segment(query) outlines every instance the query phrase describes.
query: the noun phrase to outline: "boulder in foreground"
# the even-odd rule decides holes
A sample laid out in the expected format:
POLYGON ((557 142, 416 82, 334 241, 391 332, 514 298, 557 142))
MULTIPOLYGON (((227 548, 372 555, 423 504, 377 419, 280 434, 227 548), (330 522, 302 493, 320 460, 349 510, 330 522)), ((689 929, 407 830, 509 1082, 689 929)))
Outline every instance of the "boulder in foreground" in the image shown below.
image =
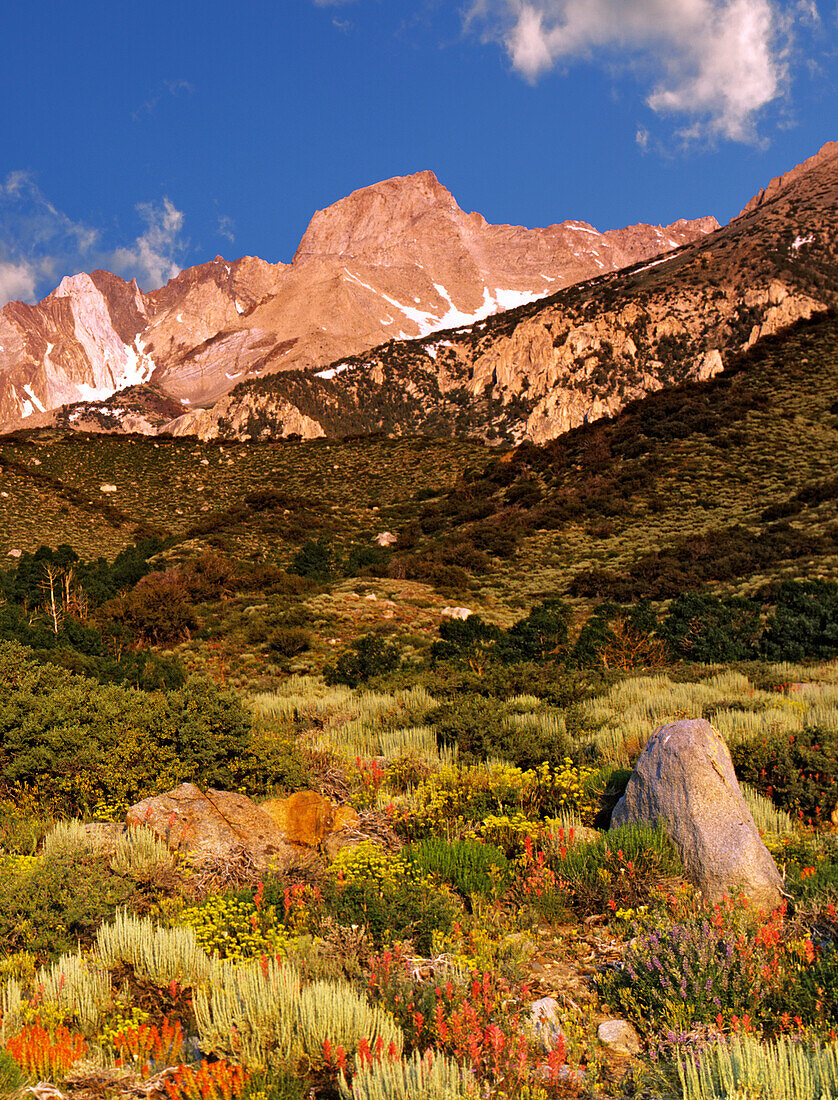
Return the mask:
POLYGON ((711 902, 742 893, 757 907, 769 911, 781 903, 784 886, 776 866, 762 840, 738 784, 727 745, 706 719, 681 720, 658 729, 646 744, 623 795, 612 812, 611 827, 639 822, 653 825, 660 821, 679 851, 687 875, 711 902))
POLYGON ((146 799, 127 810, 126 821, 129 826, 147 826, 160 836, 171 849, 188 852, 196 861, 226 859, 243 850, 250 856, 257 867, 281 872, 308 865, 315 856, 312 848, 291 843, 276 822, 250 799, 239 793, 211 789, 204 793, 195 784, 185 783, 167 793, 146 799))

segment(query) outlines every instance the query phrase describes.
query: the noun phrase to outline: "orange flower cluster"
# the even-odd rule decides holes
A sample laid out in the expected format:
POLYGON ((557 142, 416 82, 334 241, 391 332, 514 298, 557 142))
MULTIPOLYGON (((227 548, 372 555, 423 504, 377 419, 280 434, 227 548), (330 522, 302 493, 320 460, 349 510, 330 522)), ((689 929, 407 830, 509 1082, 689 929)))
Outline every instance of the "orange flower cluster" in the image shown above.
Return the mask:
POLYGON ((156 1025, 142 1024, 135 1028, 126 1028, 115 1036, 113 1041, 118 1054, 117 1064, 121 1065, 130 1062, 145 1076, 150 1073, 152 1063, 170 1065, 181 1053, 183 1046, 183 1036, 180 1022, 176 1021, 173 1026, 167 1018, 159 1029, 156 1025))
POLYGON ((247 1075, 241 1066, 229 1063, 222 1059, 212 1063, 202 1060, 199 1066, 179 1065, 173 1075, 165 1080, 165 1089, 170 1100, 230 1100, 242 1096, 247 1080, 247 1075))
POLYGON ((8 1040, 6 1044, 6 1050, 27 1072, 35 1074, 40 1078, 47 1079, 63 1076, 73 1065, 87 1054, 87 1045, 82 1035, 70 1032, 66 1027, 60 1026, 51 1033, 38 1021, 25 1027, 19 1035, 8 1040))

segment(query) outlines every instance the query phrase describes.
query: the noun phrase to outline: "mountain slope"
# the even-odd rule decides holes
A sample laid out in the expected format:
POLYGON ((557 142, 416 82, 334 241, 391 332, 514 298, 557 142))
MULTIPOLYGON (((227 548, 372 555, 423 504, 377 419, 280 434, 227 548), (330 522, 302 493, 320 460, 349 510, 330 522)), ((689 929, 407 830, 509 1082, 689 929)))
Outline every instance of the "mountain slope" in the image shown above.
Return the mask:
MULTIPOLYGON (((685 383, 630 404, 613 418, 578 427, 546 445, 524 443, 427 505, 410 533, 411 553, 423 559, 463 560, 496 544, 500 532, 504 537, 501 573, 512 584, 525 585, 527 599, 563 591, 574 596, 615 600, 666 599, 707 584, 746 594, 782 577, 838 577, 838 312, 800 323, 735 357, 722 374, 702 383, 685 383)), ((507 581, 496 577, 492 587, 506 587, 507 581)))
POLYGON ((394 341, 361 355, 347 356, 313 378, 290 372, 239 386, 209 413, 197 413, 173 422, 170 429, 224 437, 265 437, 290 433, 339 435, 364 431, 411 431, 476 435, 489 441, 550 440, 584 421, 612 415, 629 401, 686 379, 702 380, 719 372, 728 358, 766 336, 835 305, 838 298, 838 144, 833 142, 804 164, 771 184, 729 225, 657 260, 605 275, 517 309, 417 341, 394 341))
POLYGON ((363 188, 314 216, 291 264, 270 264, 251 256, 228 264, 221 257, 183 272, 161 289, 147 294, 105 272, 73 276, 35 307, 13 302, 0 311, 0 425, 45 422, 45 414, 60 404, 86 402, 72 412, 74 425, 151 431, 161 420, 160 405, 210 407, 240 380, 282 370, 316 371, 343 356, 357 355, 389 338, 411 339, 454 324, 464 324, 541 297, 561 287, 645 259, 702 236, 716 228, 715 218, 679 221, 666 228, 639 226, 603 233, 576 221, 541 229, 489 225, 480 214, 466 214, 430 171, 363 188), (125 400, 121 392, 134 387, 125 400))

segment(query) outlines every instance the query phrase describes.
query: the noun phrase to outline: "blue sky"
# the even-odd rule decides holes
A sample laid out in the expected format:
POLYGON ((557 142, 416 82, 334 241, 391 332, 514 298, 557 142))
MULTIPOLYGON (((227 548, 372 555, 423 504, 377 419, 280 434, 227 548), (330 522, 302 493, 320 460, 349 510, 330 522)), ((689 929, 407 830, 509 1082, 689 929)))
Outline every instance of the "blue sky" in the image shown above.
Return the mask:
POLYGON ((313 211, 377 180, 431 168, 466 210, 478 210, 491 221, 533 226, 580 218, 606 230, 639 221, 659 223, 711 213, 726 221, 769 179, 838 137, 838 10, 835 0, 264 0, 169 0, 130 5, 100 0, 44 0, 36 6, 8 5, 4 11, 4 63, 0 72, 0 300, 40 298, 65 275, 103 265, 152 288, 180 268, 214 257, 252 254, 289 262, 313 211))

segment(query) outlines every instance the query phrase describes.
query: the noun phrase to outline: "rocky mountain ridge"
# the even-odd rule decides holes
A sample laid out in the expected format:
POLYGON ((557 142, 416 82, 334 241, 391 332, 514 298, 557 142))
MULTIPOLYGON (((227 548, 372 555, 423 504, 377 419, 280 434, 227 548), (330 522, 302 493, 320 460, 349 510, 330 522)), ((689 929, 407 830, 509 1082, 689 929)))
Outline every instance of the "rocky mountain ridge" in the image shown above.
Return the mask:
MULTIPOLYGON (((271 264, 252 256, 228 263, 221 257, 184 271, 162 288, 143 295, 137 286, 104 271, 70 276, 36 306, 13 302, 0 310, 0 428, 52 423, 57 407, 76 406, 60 417, 75 427, 152 432, 174 420, 178 431, 188 430, 192 416, 177 424, 179 413, 216 404, 241 380, 281 371, 315 372, 343 357, 361 354, 392 336, 400 340, 421 338, 441 328, 471 323, 593 276, 638 262, 706 235, 717 227, 716 219, 681 220, 665 228, 642 225, 601 233, 585 223, 567 222, 542 229, 490 225, 479 213, 466 214, 430 171, 366 187, 314 215, 291 264, 271 264)), ((288 431, 312 428, 289 410, 288 431)))
POLYGON ((799 167, 774 181, 729 225, 661 257, 566 288, 543 300, 418 340, 389 342, 366 354, 347 357, 304 379, 296 371, 238 386, 210 412, 194 412, 172 423, 169 429, 210 438, 268 438, 299 434, 307 438, 381 431, 475 436, 491 442, 545 442, 580 424, 614 414, 628 402, 669 385, 711 377, 723 369, 726 361, 758 340, 838 305, 838 143, 831 143, 799 167))

